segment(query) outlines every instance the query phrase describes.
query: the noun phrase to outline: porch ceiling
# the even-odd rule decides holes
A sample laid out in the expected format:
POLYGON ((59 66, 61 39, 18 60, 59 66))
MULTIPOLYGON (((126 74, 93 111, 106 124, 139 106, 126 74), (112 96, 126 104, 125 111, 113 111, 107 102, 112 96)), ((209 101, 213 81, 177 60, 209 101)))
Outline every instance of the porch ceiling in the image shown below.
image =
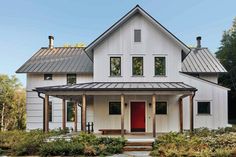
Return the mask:
POLYGON ((49 86, 45 87, 39 87, 34 90, 41 93, 53 93, 61 95, 66 95, 71 94, 73 95, 83 93, 88 93, 92 94, 97 93, 104 93, 108 94, 107 92, 109 92, 109 94, 114 94, 121 92, 126 92, 138 94, 137 93, 143 94, 145 92, 178 92, 176 93, 193 92, 198 90, 196 88, 186 84, 182 82, 90 82, 88 83, 83 83, 72 85, 49 86))

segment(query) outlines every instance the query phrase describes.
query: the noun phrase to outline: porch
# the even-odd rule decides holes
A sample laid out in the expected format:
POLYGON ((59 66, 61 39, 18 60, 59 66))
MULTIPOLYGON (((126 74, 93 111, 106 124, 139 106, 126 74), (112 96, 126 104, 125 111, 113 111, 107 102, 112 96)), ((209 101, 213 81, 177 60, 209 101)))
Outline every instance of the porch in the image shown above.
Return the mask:
MULTIPOLYGON (((190 130, 192 131, 194 127, 193 114, 193 100, 195 93, 197 89, 181 82, 129 82, 125 83, 113 82, 93 82, 89 83, 85 83, 73 85, 69 85, 48 87, 40 87, 35 89, 39 94, 41 93, 45 94, 44 113, 44 129, 46 133, 49 129, 49 119, 48 115, 49 107, 49 96, 53 96, 62 99, 62 129, 66 129, 66 104, 65 106, 66 100, 73 101, 75 110, 74 131, 77 132, 78 128, 77 124, 78 118, 77 106, 81 106, 81 123, 82 121, 81 130, 86 132, 86 115, 87 113, 86 108, 88 99, 92 100, 94 107, 94 111, 98 116, 94 118, 94 124, 97 129, 112 129, 108 127, 106 128, 99 128, 98 123, 98 119, 100 123, 107 123, 109 118, 105 117, 104 119, 104 109, 96 102, 100 102, 95 98, 100 98, 102 102, 106 97, 113 97, 116 101, 120 101, 120 113, 117 117, 119 120, 119 125, 116 124, 117 129, 120 129, 121 136, 125 137, 125 129, 129 132, 143 131, 144 133, 152 136, 153 137, 157 137, 156 130, 157 130, 156 125, 157 118, 156 113, 156 103, 161 97, 166 96, 174 96, 178 99, 176 100, 177 104, 177 109, 179 113, 179 131, 182 132, 183 130, 183 98, 189 97, 190 111, 190 130), (146 126, 140 128, 140 113, 144 110, 145 118, 144 124, 146 126), (133 111, 135 108, 135 113, 139 112, 139 114, 132 116, 132 103, 137 105, 133 105, 133 111), (143 106, 142 103, 144 104, 144 109, 137 109, 143 106), (132 122, 132 118, 135 117, 133 121, 135 122, 132 122), (134 123, 137 123, 135 127, 134 123)), ((99 103, 105 105, 105 102, 99 103)))

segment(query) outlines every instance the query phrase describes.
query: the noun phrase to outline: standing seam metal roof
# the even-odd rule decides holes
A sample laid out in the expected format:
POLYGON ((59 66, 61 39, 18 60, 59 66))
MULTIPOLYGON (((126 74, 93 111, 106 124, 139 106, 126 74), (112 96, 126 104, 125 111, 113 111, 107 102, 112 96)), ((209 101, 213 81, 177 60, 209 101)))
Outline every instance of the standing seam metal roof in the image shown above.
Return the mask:
POLYGON ((54 48, 42 48, 36 53, 24 64, 15 72, 19 73, 93 73, 93 63, 85 52, 83 48, 69 47, 56 47, 54 48))
POLYGON ((221 64, 217 58, 206 48, 193 48, 183 61, 182 64, 182 72, 187 73, 222 73, 227 72, 227 71, 221 64))
POLYGON ((36 91, 40 92, 51 91, 196 91, 197 89, 193 87, 182 82, 91 82, 87 83, 83 83, 72 85, 66 85, 52 86, 42 87, 36 88, 36 91))

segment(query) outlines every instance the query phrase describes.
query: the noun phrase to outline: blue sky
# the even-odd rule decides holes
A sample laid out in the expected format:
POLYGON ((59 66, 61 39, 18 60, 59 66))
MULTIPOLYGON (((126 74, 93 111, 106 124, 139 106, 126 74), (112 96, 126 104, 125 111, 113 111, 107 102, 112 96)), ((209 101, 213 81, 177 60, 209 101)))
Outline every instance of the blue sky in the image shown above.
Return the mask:
MULTIPOLYGON (((48 35, 55 35, 55 46, 62 46, 66 43, 73 44, 82 42, 88 45, 92 41, 118 20, 131 9, 138 4, 163 25, 187 45, 192 46, 196 45, 195 39, 198 35, 202 36, 202 46, 208 47, 213 52, 217 51, 219 46, 223 31, 229 29, 232 24, 233 18, 236 17, 236 12, 235 8, 236 4, 236 0, 180 0, 176 1, 170 0, 88 0, 81 1, 77 0, 42 0, 38 1, 34 0, 8 0, 1 1, 0 8, 0 66, 0 73, 11 75, 15 74, 15 71, 41 47, 48 47, 48 35)), ((16 74, 21 81, 25 86, 25 74, 16 74)))

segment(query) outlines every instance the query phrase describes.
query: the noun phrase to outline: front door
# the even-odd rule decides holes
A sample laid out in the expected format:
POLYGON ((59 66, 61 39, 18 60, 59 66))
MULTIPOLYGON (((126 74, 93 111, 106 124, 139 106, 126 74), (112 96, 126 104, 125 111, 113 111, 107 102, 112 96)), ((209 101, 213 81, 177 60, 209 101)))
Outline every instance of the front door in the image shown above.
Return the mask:
POLYGON ((131 132, 145 132, 145 102, 131 102, 131 132))

